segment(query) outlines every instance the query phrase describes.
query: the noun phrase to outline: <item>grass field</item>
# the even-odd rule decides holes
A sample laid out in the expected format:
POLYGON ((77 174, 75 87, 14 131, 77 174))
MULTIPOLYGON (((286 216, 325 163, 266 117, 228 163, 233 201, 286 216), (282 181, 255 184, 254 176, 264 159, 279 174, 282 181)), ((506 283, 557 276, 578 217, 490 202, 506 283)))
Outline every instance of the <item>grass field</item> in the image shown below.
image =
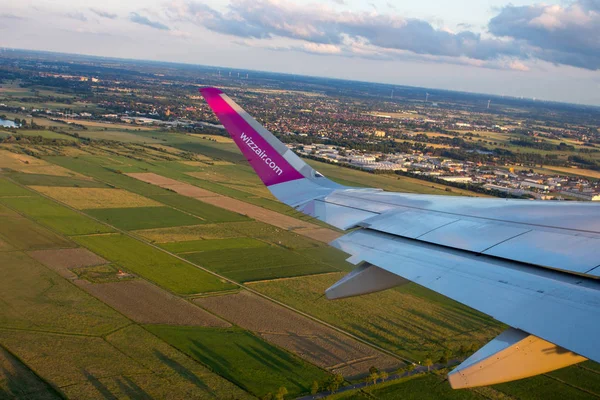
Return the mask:
POLYGON ((27 329, 66 333, 93 334, 107 333, 130 322, 101 302, 80 290, 54 272, 35 261, 24 253, 18 252, 1 252, 0 257, 0 270, 3 277, 0 281, 0 301, 3 305, 0 309, 0 328, 27 329))
POLYGON ((112 232, 114 230, 68 208, 33 193, 34 192, 28 192, 34 196, 28 197, 0 198, 0 202, 35 220, 36 222, 67 235, 76 235, 102 233, 112 232))
POLYGON ((299 359, 291 354, 272 346, 255 336, 245 331, 233 328, 227 329, 184 327, 149 326, 146 328, 176 348, 206 365, 215 372, 221 375, 257 396, 263 396, 269 393, 275 393, 281 386, 286 387, 292 397, 309 391, 311 383, 315 380, 321 381, 327 376, 326 372, 299 359))
POLYGON ((237 232, 242 235, 261 239, 289 249, 305 249, 318 247, 323 244, 316 241, 289 231, 264 223, 256 221, 250 221, 252 222, 234 223, 225 225, 227 228, 237 232))
POLYGON ((54 399, 60 399, 62 398, 58 392, 32 372, 29 368, 7 351, 0 346, 0 399, 19 399, 19 398, 35 400, 54 399))
POLYGON ((210 223, 224 222, 247 221, 250 219, 249 218, 240 214, 225 210, 221 208, 208 204, 196 199, 176 194, 166 195, 152 196, 153 199, 160 202, 187 212, 197 216, 210 223))
POLYGON ((164 243, 159 246, 173 253, 185 253, 210 251, 232 249, 249 248, 264 247, 268 245, 261 241, 255 239, 242 237, 243 238, 203 240, 197 240, 178 242, 164 243))
MULTIPOLYGON (((518 381, 495 385, 494 389, 512 397, 525 400, 560 399, 578 400, 597 399, 598 395, 591 394, 556 380, 547 375, 539 375, 534 377, 518 381)), ((579 386, 579 379, 574 376, 574 383, 579 386)), ((553 373, 561 373, 557 371, 553 373)), ((595 380, 598 381, 598 376, 595 380)))
POLYGON ((13 173, 9 175, 9 177, 20 184, 28 186, 39 186, 62 187, 100 188, 108 188, 105 184, 89 179, 80 179, 72 177, 48 175, 41 174, 13 173))
POLYGON ((213 399, 246 399, 250 397, 240 389, 166 344, 140 327, 131 326, 111 334, 107 338, 49 334, 42 332, 15 332, 0 330, 0 341, 46 380, 57 388, 66 398, 89 399, 114 399, 118 398, 155 399, 171 398, 174 392, 184 398, 213 399))
POLYGON ((48 186, 31 186, 31 188, 50 197, 66 204, 74 208, 81 209, 129 208, 144 207, 154 207, 162 205, 160 203, 133 193, 121 189, 101 188, 58 187, 48 186))
POLYGON ((244 236, 228 228, 228 224, 205 224, 207 225, 184 226, 178 227, 143 230, 133 232, 147 239, 152 242, 162 243, 173 242, 179 242, 192 241, 200 239, 223 239, 240 237, 244 236))
POLYGON ((185 258, 195 263, 239 282, 246 282, 251 281, 320 273, 336 271, 328 265, 312 261, 299 254, 280 248, 271 246, 266 247, 243 249, 233 249, 184 254, 185 258))
POLYGON ((34 222, 19 216, 0 216, 0 240, 11 245, 12 249, 21 250, 27 250, 70 247, 75 247, 74 243, 39 225, 34 222))
POLYGON ((326 300, 322 295, 327 288, 343 277, 344 273, 337 273, 288 279, 276 281, 252 283, 251 287, 280 301, 349 331, 358 336, 405 357, 423 361, 429 352, 433 358, 437 359, 445 347, 455 351, 463 344, 468 345, 475 343, 482 345, 498 334, 504 328, 501 324, 486 316, 451 300, 413 284, 408 284, 395 289, 358 297, 333 301, 326 300))
POLYGON ((120 265, 130 271, 154 282, 160 286, 179 294, 192 294, 210 292, 231 289, 236 286, 224 282, 206 272, 139 241, 120 234, 107 235, 79 236, 74 239, 84 246, 103 257, 120 265))
POLYGON ((372 386, 368 386, 360 391, 356 391, 346 394, 341 394, 333 396, 332 400, 361 400, 365 399, 390 400, 402 399, 413 400, 436 400, 440 399, 453 400, 478 400, 486 398, 470 390, 453 390, 444 382, 442 377, 431 374, 421 374, 398 381, 372 386))
POLYGON ((18 135, 36 137, 41 137, 47 139, 58 139, 72 141, 78 141, 78 139, 71 136, 52 131, 45 129, 18 129, 18 135))
POLYGON ((85 210, 86 213, 102 221, 110 224, 124 230, 132 230, 158 228, 200 224, 203 221, 195 217, 169 207, 139 207, 135 208, 119 208, 91 209, 85 210))
POLYGON ((0 197, 15 196, 30 196, 34 194, 32 192, 13 183, 7 180, 0 178, 0 197))

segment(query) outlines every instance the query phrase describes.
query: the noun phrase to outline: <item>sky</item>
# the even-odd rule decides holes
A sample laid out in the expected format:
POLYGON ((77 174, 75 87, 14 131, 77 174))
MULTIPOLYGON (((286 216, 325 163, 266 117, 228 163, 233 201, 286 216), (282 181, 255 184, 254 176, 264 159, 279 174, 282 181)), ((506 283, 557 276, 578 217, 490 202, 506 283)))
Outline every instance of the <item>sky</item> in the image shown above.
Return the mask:
POLYGON ((385 0, 109 0, 0 0, 0 47, 52 51, 127 58, 179 62, 236 68, 243 72, 258 70, 340 78, 578 103, 600 105, 600 0, 546 0, 543 4, 525 0, 425 0, 413 1, 385 0))

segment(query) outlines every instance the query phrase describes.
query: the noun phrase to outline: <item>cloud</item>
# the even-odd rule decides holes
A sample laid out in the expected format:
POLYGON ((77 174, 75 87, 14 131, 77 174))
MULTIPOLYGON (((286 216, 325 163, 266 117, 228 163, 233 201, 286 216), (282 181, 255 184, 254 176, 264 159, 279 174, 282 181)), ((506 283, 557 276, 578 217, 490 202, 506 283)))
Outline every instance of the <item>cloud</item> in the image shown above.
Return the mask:
POLYGON ((129 18, 130 21, 135 23, 148 26, 155 29, 162 30, 170 30, 170 28, 166 25, 157 21, 152 21, 146 17, 139 14, 135 12, 131 12, 129 18))
POLYGON ((79 12, 74 12, 72 13, 68 13, 65 15, 69 18, 84 22, 87 21, 87 18, 83 13, 79 12))
POLYGON ((105 18, 111 19, 115 19, 117 18, 117 14, 112 13, 96 9, 92 8, 89 10, 98 16, 105 18))
POLYGON ((223 12, 197 0, 173 0, 168 12, 171 18, 192 22, 215 32, 250 40, 266 40, 278 38, 301 41, 299 45, 277 46, 282 50, 295 50, 320 54, 401 59, 440 60, 447 62, 524 71, 528 69, 524 62, 534 59, 591 69, 600 69, 600 0, 579 0, 567 6, 538 5, 523 7, 507 6, 499 10, 488 26, 489 34, 478 33, 466 24, 458 26, 456 32, 435 26, 424 20, 380 13, 375 10, 355 12, 338 10, 325 3, 302 5, 282 0, 231 0, 223 12))
POLYGON ((490 20, 488 28, 492 34, 522 42, 528 53, 532 57, 558 64, 564 64, 592 70, 600 70, 600 0, 580 0, 571 3, 567 6, 538 4, 529 6, 514 6, 510 5, 502 8, 497 16, 490 20))
POLYGON ((0 19, 12 19, 21 20, 26 18, 17 15, 5 13, 1 14, 0 15, 0 19))

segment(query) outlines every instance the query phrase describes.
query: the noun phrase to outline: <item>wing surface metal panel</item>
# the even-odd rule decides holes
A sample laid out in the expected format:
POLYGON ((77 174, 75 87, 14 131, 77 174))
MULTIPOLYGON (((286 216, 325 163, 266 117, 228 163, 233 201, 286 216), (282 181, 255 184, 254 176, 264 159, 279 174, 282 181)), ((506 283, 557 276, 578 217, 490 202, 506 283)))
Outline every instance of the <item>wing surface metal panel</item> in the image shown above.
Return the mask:
POLYGON ((600 337, 600 281, 488 257, 393 236, 388 234, 362 229, 339 238, 331 244, 352 255, 354 259, 365 261, 444 295, 487 314, 509 325, 530 333, 596 361, 600 361, 600 348, 592 338, 600 337))
POLYGON ((448 379, 451 386, 456 389, 491 385, 529 377, 569 366, 586 360, 586 358, 532 335, 514 328, 509 328, 479 350, 448 374, 448 379))

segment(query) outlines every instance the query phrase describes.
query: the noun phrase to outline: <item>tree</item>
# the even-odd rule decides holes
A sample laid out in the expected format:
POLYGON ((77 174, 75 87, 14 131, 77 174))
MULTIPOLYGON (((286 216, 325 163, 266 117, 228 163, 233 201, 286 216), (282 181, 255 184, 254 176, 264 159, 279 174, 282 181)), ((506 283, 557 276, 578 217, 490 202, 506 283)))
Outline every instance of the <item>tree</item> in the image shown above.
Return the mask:
POLYGON ((380 377, 382 381, 383 382, 387 380, 389 376, 389 374, 385 371, 381 371, 380 373, 380 377))
POLYGON ((376 384, 376 383, 379 378, 379 373, 375 372, 373 372, 369 375, 368 379, 374 384, 376 384))
POLYGON ((463 356, 468 353, 468 349, 466 345, 462 344, 459 349, 459 353, 462 357, 463 356))
POLYGON ((268 392, 270 393, 268 393, 261 398, 261 400, 273 400, 273 396, 272 393, 268 392))
POLYGON ((276 400, 284 400, 285 396, 286 395, 288 394, 288 390, 284 387, 280 387, 277 392, 277 393, 275 397, 276 400))
POLYGON ((431 358, 427 358, 424 362, 424 364, 423 365, 427 367, 428 373, 430 370, 430 368, 433 364, 433 362, 431 358))
POLYGON ((318 381, 314 380, 311 387, 311 395, 314 395, 318 393, 320 387, 318 381))
POLYGON ((438 363, 442 364, 444 365, 448 363, 448 359, 445 354, 445 353, 441 355, 438 361, 438 363))
POLYGON ((369 369, 369 373, 371 374, 375 373, 379 373, 379 369, 374 366, 371 366, 369 369))
POLYGON ((413 363, 409 364, 408 364, 406 368, 408 372, 411 372, 415 370, 416 369, 416 365, 413 363))

